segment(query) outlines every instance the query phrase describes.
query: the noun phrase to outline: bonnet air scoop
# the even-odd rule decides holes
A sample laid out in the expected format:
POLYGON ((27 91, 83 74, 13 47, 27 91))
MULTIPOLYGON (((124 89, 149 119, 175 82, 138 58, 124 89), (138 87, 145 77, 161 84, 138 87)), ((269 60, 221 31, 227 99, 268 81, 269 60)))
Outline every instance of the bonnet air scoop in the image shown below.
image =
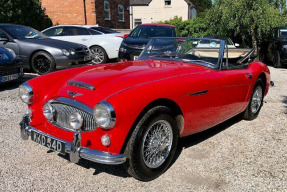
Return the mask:
POLYGON ((94 91, 95 89, 95 87, 89 84, 83 82, 77 81, 68 81, 68 85, 78 87, 85 89, 91 90, 94 91))

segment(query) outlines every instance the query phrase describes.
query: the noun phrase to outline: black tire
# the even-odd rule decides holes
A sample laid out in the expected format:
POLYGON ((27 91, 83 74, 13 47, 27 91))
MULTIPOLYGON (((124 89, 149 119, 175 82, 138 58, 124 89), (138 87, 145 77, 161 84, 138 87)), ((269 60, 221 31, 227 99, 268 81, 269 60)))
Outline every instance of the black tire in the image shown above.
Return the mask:
POLYGON ((247 120, 251 120, 255 119, 258 115, 260 111, 263 104, 264 91, 264 87, 265 87, 263 82, 262 79, 259 78, 256 82, 248 105, 246 109, 243 114, 243 119, 247 120))
POLYGON ((279 51, 275 51, 274 53, 273 62, 273 66, 276 68, 280 68, 281 66, 281 60, 279 51))
POLYGON ((148 111, 141 119, 136 126, 129 141, 125 150, 125 154, 128 159, 124 165, 128 173, 135 178, 142 181, 149 181, 154 179, 160 176, 169 166, 173 158, 176 151, 178 140, 179 134, 177 125, 175 120, 170 110, 167 107, 159 106, 148 111), (158 162, 151 162, 148 160, 156 160, 157 158, 158 162), (155 153, 159 156, 154 157, 155 153), (155 130, 158 130, 156 135, 155 130))
POLYGON ((92 63, 95 64, 99 64, 106 63, 108 59, 107 53, 106 52, 102 47, 96 46, 92 46, 91 48, 90 46, 90 50, 92 55, 92 63))
POLYGON ((40 74, 38 75, 42 75, 48 73, 49 73, 55 70, 55 62, 52 56, 48 53, 43 51, 39 51, 34 54, 31 59, 31 67, 35 73, 40 74))

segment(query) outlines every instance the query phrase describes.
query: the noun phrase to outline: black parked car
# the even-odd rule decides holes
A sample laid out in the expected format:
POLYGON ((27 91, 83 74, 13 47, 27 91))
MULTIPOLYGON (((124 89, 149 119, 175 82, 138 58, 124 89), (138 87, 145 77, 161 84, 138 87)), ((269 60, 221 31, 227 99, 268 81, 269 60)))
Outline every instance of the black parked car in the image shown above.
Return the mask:
POLYGON ((273 36, 270 40, 265 42, 262 45, 261 43, 260 59, 263 61, 269 61, 273 62, 273 66, 277 68, 284 66, 282 65, 287 65, 287 27, 282 27, 278 28, 275 28, 273 31, 273 36))
POLYGON ((43 74, 48 73, 56 69, 65 68, 69 67, 73 65, 84 64, 91 60, 90 53, 89 49, 83 45, 59 40, 51 39, 40 32, 32 28, 20 25, 8 24, 0 24, 0 46, 12 49, 18 56, 22 59, 24 68, 31 69, 35 72, 39 74, 43 74))
POLYGON ((18 58, 13 50, 0 47, 0 84, 8 82, 22 78, 23 74, 23 67, 22 62, 19 57, 18 58))
POLYGON ((159 24, 141 24, 136 27, 122 42, 120 47, 119 54, 119 59, 120 61, 127 60, 137 60, 140 54, 148 43, 151 37, 175 37, 176 35, 175 28, 173 25, 159 24))

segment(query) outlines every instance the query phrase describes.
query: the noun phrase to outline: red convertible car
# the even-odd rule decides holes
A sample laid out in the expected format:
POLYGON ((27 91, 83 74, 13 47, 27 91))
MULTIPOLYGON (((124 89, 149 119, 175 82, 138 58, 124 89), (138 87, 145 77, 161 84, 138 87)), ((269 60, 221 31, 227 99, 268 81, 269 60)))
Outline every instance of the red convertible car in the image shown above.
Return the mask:
POLYGON ((202 48, 197 47, 201 39, 187 38, 153 38, 139 57, 139 60, 113 64, 104 64, 71 69, 55 72, 32 79, 20 86, 19 93, 21 100, 28 105, 28 110, 20 124, 22 139, 27 140, 30 136, 32 140, 62 154, 69 154, 71 162, 77 163, 80 159, 84 159, 103 164, 123 164, 129 174, 139 180, 148 181, 157 178, 168 168, 174 156, 179 138, 202 131, 218 124, 240 113, 244 119, 249 120, 256 118, 263 104, 263 98, 267 94, 270 83, 270 73, 268 67, 261 62, 253 62, 253 49, 229 49, 224 40, 210 39, 210 46, 202 48))

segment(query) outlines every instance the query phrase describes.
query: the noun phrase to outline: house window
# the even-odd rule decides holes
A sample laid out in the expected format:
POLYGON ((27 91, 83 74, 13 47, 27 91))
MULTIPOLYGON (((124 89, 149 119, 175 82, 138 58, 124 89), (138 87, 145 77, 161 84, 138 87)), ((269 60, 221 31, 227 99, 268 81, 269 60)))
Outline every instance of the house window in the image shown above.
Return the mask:
POLYGON ((171 0, 165 0, 165 6, 170 6, 171 4, 171 0))
POLYGON ((105 20, 110 20, 110 3, 109 2, 105 0, 104 3, 104 10, 105 20))
POLYGON ((119 21, 124 21, 124 7, 122 5, 118 5, 118 9, 119 21))
POLYGON ((134 23, 135 27, 138 25, 142 24, 142 19, 134 19, 134 23))

